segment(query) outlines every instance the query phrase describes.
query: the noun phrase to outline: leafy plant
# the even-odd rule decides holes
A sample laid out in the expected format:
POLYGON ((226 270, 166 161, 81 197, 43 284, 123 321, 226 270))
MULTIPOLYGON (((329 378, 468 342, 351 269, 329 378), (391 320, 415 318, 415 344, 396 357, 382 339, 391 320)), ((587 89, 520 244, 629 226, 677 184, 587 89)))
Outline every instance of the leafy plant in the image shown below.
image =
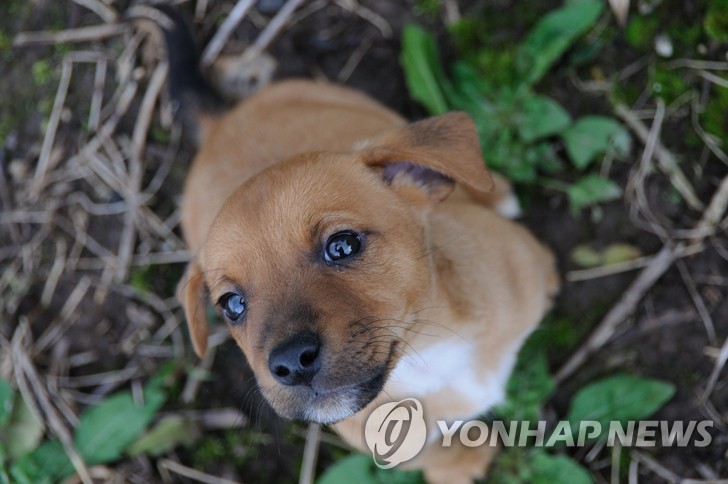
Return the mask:
POLYGON ((578 213, 584 208, 617 198, 622 194, 620 188, 610 180, 591 174, 581 175, 575 184, 553 183, 544 177, 557 174, 565 169, 554 140, 560 140, 573 167, 582 173, 600 156, 611 150, 614 154, 623 155, 630 150, 630 139, 625 129, 614 119, 601 116, 589 116, 574 120, 556 100, 536 93, 533 89, 579 37, 594 25, 602 12, 604 3, 596 0, 586 0, 579 2, 572 2, 544 16, 513 51, 500 52, 485 48, 467 60, 460 60, 452 64, 449 77, 439 61, 435 39, 421 27, 410 25, 404 30, 401 60, 411 96, 425 106, 431 114, 440 114, 449 110, 461 110, 470 114, 477 126, 485 159, 490 167, 516 182, 530 184, 540 182, 567 193, 573 213, 578 213), (480 62, 484 58, 497 63, 497 73, 485 72, 480 62))
MULTIPOLYGON (((565 418, 574 433, 578 431, 581 421, 595 421, 600 423, 602 432, 591 441, 605 439, 610 422, 625 422, 649 417, 662 407, 674 394, 676 388, 669 383, 627 375, 616 375, 590 383, 576 393, 570 403, 570 409, 565 418)), ((520 352, 516 366, 507 386, 508 390, 506 402, 493 410, 498 419, 536 421, 541 413, 541 409, 555 386, 546 366, 544 342, 538 330, 529 339, 520 352), (525 413, 517 409, 528 409, 525 413)), ((555 454, 542 448, 525 449, 516 447, 506 449, 497 459, 493 471, 493 482, 566 482, 573 483, 592 482, 588 472, 576 462, 565 455, 555 454)), ((557 429, 543 440, 548 442, 557 429)))
POLYGON ((541 484, 561 483, 568 484, 590 484, 592 480, 587 470, 582 467, 575 461, 564 455, 553 455, 540 448, 511 448, 499 456, 495 462, 487 481, 500 484, 519 484, 525 482, 541 484))
POLYGON ((599 422, 602 428, 602 432, 595 440, 603 438, 611 421, 625 422, 649 417, 662 407, 674 394, 675 390, 674 386, 668 383, 626 375, 616 375, 593 383, 580 390, 574 397, 571 402, 570 410, 566 418, 572 425, 572 429, 578 428, 578 423, 584 421, 594 421, 599 422))
MULTIPOLYGON (((165 388, 173 366, 166 367, 144 387, 143 404, 137 406, 130 391, 117 392, 83 413, 73 437, 74 445, 79 454, 88 465, 93 465, 111 462, 120 458, 148 426, 165 401, 167 396, 165 388)), ((9 382, 0 379, 0 459, 0 482, 37 483, 60 481, 73 473, 74 468, 61 443, 55 439, 42 441, 43 428, 28 408, 20 394, 13 391, 9 382)))
POLYGON ((407 471, 403 471, 395 469, 384 470, 376 467, 371 456, 362 454, 353 454, 339 461, 328 469, 317 482, 320 484, 339 484, 343 482, 355 482, 359 484, 420 484, 424 482, 420 472, 407 471))

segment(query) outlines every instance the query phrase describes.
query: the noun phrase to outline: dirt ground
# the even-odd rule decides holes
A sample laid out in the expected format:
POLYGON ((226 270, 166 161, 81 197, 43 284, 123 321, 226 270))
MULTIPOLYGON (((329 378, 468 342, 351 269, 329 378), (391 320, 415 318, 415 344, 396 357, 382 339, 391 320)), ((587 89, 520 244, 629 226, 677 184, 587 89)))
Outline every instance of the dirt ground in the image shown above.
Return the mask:
MULTIPOLYGON (((298 480, 307 426, 278 419, 260 397, 239 349, 219 329, 218 344, 201 364, 193 354, 174 291, 187 257, 178 227, 178 203, 185 172, 195 148, 179 125, 171 122, 165 90, 153 91, 159 55, 143 29, 129 29, 102 39, 68 43, 45 42, 19 47, 10 47, 18 32, 57 31, 114 22, 82 6, 96 1, 7 0, 0 16, 0 175, 0 299, 0 376, 16 378, 12 363, 18 350, 28 355, 41 379, 65 408, 76 414, 112 391, 146 380, 168 359, 178 359, 187 370, 165 405, 165 413, 226 408, 239 411, 229 429, 211 429, 193 446, 172 450, 164 458, 215 475, 245 482, 292 482, 298 480), (53 107, 65 57, 77 59, 62 105, 53 107), (150 94, 154 109, 147 114, 143 96, 150 94), (106 64, 106 79, 96 77, 100 64, 106 64), (109 372, 116 378, 81 378, 109 372), (103 93, 96 110, 94 93, 103 93)), ((672 382, 678 391, 654 418, 658 420, 714 420, 710 447, 639 449, 639 475, 642 482, 677 482, 682 478, 707 479, 728 478, 728 380, 725 369, 718 373, 706 398, 705 392, 728 334, 728 234, 724 222, 709 233, 694 254, 678 258, 638 301, 635 311, 619 324, 606 344, 560 386, 545 408, 546 415, 565 416, 570 397, 588 382, 617 371, 672 382)), ((579 281, 567 281, 577 266, 570 260, 574 247, 585 243, 599 250, 617 242, 632 244, 646 256, 657 254, 666 244, 690 244, 703 213, 676 199, 669 179, 656 170, 646 178, 645 200, 653 217, 648 220, 629 197, 602 205, 601 219, 571 215, 565 195, 542 187, 518 187, 526 208, 523 222, 556 252, 565 283, 551 318, 563 326, 568 344, 555 346, 549 357, 552 371, 557 372, 639 275, 641 268, 579 281)), ((406 23, 417 20, 439 33, 445 58, 455 55, 446 39, 442 16, 427 16, 417 1, 307 1, 296 19, 273 40, 267 52, 276 62, 275 78, 310 77, 339 81, 362 90, 412 120, 427 115, 423 108, 409 98, 399 61, 400 35, 406 23)), ((690 104, 673 103, 665 116, 661 141, 678 159, 699 200, 707 207, 728 170, 706 145, 686 141, 694 126, 690 104)), ((604 79, 640 62, 645 63, 621 83, 640 93, 652 82, 648 65, 654 55, 638 52, 617 34, 589 72, 576 73, 584 81, 598 69, 604 79)), ((560 101, 573 114, 614 114, 604 91, 586 89, 567 74, 554 75, 539 89, 560 101)), ((201 45, 209 41, 235 1, 188 1, 180 7, 192 17, 201 8, 194 23, 201 45)), ((268 23, 280 2, 265 1, 236 28, 224 52, 240 53, 268 23)), ((111 472, 135 482, 183 479, 168 471, 158 471, 158 459, 145 455, 110 465, 111 472)), ((614 465, 611 450, 576 449, 569 453, 589 468, 595 481, 608 482, 614 465)), ((458 2, 462 14, 480 11, 506 19, 503 24, 521 30, 513 0, 458 2)), ((641 158, 645 145, 636 138, 629 160, 613 163, 610 178, 626 188, 641 158)), ((347 453, 326 433, 319 452, 318 473, 347 453)), ((630 108, 648 128, 655 115, 654 99, 642 96, 630 108)), ((702 10, 686 1, 681 10, 685 23, 698 22, 702 10)), ((110 1, 110 11, 123 13, 132 7, 132 1, 110 1)), ((725 45, 704 55, 725 64, 725 45)), ((715 87, 703 81, 703 91, 708 98, 715 87)))

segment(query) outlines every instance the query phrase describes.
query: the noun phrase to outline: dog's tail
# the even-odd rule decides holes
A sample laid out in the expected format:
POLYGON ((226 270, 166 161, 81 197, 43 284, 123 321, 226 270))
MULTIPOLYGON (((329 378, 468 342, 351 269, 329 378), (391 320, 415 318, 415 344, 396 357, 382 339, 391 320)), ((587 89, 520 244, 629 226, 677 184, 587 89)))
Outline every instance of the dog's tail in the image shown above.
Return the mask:
POLYGON ((186 126, 193 131, 198 142, 204 139, 207 124, 228 108, 225 102, 206 80, 201 70, 198 50, 189 25, 184 16, 176 9, 168 5, 156 4, 151 7, 162 15, 154 15, 153 19, 160 26, 164 38, 169 66, 168 75, 168 90, 176 112, 182 119, 186 126))

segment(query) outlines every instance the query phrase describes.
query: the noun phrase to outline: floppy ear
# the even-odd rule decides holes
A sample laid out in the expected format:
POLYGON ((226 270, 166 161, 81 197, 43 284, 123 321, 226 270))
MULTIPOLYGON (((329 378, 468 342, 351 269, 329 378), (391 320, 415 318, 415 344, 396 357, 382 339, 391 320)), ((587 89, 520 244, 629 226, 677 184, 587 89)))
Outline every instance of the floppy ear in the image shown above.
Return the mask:
POLYGON ((493 189, 493 182, 484 164, 476 128, 470 117, 464 113, 455 112, 429 118, 383 134, 367 142, 359 152, 367 165, 377 168, 382 179, 409 198, 418 201, 433 203, 443 200, 453 190, 455 182, 460 183, 473 190, 480 192, 487 192, 493 189))
POLYGON ((201 358, 205 355, 207 346, 208 332, 208 323, 206 313, 205 290, 205 282, 200 267, 196 261, 192 260, 188 265, 184 275, 177 287, 176 294, 183 307, 194 349, 197 355, 201 358))

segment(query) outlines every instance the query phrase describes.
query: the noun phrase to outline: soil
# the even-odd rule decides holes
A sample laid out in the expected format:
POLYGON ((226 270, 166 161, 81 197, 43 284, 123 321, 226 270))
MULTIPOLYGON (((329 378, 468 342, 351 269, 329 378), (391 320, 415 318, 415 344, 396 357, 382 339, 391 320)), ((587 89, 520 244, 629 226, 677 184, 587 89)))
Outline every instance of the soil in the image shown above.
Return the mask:
MULTIPOLYGON (((653 418, 669 420, 700 420, 718 415, 723 419, 712 431, 713 443, 706 448, 680 447, 645 449, 660 464, 682 478, 705 478, 705 467, 719 476, 728 476, 728 378, 720 378, 707 406, 698 399, 716 362, 705 349, 719 347, 728 336, 728 262, 728 239, 724 231, 706 240, 707 249, 684 260, 715 324, 716 342, 709 341, 701 318, 677 267, 673 266, 648 293, 610 342, 556 392, 546 410, 564 416, 570 398, 579 388, 601 376, 621 372, 673 382, 677 389, 675 397, 653 418)), ((268 51, 277 60, 276 78, 313 77, 335 80, 353 54, 362 44, 370 46, 345 83, 364 91, 412 120, 427 115, 423 108, 409 98, 399 62, 400 34, 405 24, 414 20, 429 24, 444 39, 442 20, 420 14, 416 1, 361 0, 361 4, 386 19, 393 31, 388 39, 367 19, 332 2, 283 31, 268 51)), ((256 449, 254 457, 231 462, 228 455, 204 462, 200 470, 249 482, 292 482, 297 481, 306 426, 280 420, 261 398, 240 351, 229 341, 219 349, 208 381, 203 383, 192 408, 238 407, 248 416, 252 430, 271 439, 256 449)), ((663 245, 659 238, 634 225, 624 200, 603 204, 601 220, 594 222, 586 212, 577 218, 570 213, 564 195, 543 189, 518 188, 526 203, 524 223, 556 252, 562 274, 577 268, 569 259, 574 246, 587 243, 599 249, 617 241, 633 244, 644 254, 655 254, 663 245)), ((53 99, 57 82, 28 82, 41 59, 58 68, 65 50, 45 46, 0 53, 3 94, 0 103, 0 133, 4 147, 0 161, 5 179, 9 179, 11 162, 33 173, 43 137, 43 100, 53 99)), ((132 356, 118 352, 117 342, 142 324, 129 307, 146 307, 144 301, 114 289, 100 306, 86 296, 76 310, 78 316, 68 333, 69 354, 91 351, 105 357, 71 372, 71 376, 123 368, 132 356)), ((554 318, 568 321, 577 346, 635 278, 635 271, 564 285, 556 304, 554 318)), ((75 3, 38 0, 31 7, 12 2, 13 14, 0 18, 0 32, 11 38, 20 31, 66 28, 97 23, 99 19, 75 3)), ((99 271, 78 271, 63 274, 50 304, 43 309, 39 304, 45 281, 37 279, 14 311, 2 311, 12 321, 0 326, 0 333, 9 340, 20 320, 26 318, 37 340, 61 311, 82 276, 99 278, 99 271)), ((573 114, 612 114, 603 94, 578 92, 563 75, 542 87, 573 114)), ((194 147, 184 135, 174 167, 150 207, 162 217, 172 215, 194 147)), ((675 227, 692 227, 702 214, 666 200, 670 184, 654 176, 648 189, 649 201, 675 227)), ((84 127, 86 112, 75 112, 71 101, 70 119, 62 124, 58 136, 65 156, 75 153, 88 136, 84 127)), ((89 234, 108 250, 115 250, 123 227, 123 215, 90 218, 89 234)), ((707 204, 727 169, 713 158, 697 176, 695 170, 688 173, 699 198, 707 204)), ((598 63, 607 75, 619 71, 641 56, 618 35, 598 63)), ((172 298, 183 264, 154 267, 145 283, 162 299, 172 298)), ((512 16, 515 1, 501 0, 488 5, 481 1, 461 2, 462 13, 487 9, 492 15, 512 16)), ((611 176, 623 188, 643 149, 637 141, 629 160, 614 165, 611 176)), ((682 141, 682 137, 666 135, 662 141, 686 160, 699 160, 703 150, 682 141)), ((609 481, 610 452, 604 449, 597 459, 588 464, 593 474, 609 481)), ((322 444, 317 475, 344 452, 335 446, 322 444)), ((89 69, 72 82, 71 99, 84 97, 93 73, 89 69)), ((244 43, 260 29, 247 20, 237 29, 232 45, 244 43)), ((155 470, 142 460, 122 464, 135 473, 157 480, 155 470)), ((149 163, 160 163, 166 154, 164 141, 149 141, 149 163)), ((668 118, 663 133, 682 133, 689 129, 686 118, 668 118)), ((574 349, 555 347, 549 358, 555 372, 574 349)), ((181 462, 189 464, 196 458, 194 448, 175 451, 181 462)), ((160 326, 163 314, 147 307, 150 329, 160 326)), ((210 2, 210 12, 224 13, 234 2, 210 2)), ((0 250, 13 245, 14 241, 4 228, 0 229, 0 250)), ((208 41, 213 31, 208 23, 199 26, 200 42, 208 41)), ((50 241, 37 256, 52 261, 55 247, 50 241)), ((639 74, 626 81, 643 90, 647 79, 639 74)), ((134 116, 128 116, 118 129, 131 135, 134 116)), ((700 11, 691 8, 685 22, 700 22, 700 11)), ((644 482, 663 482, 657 475, 643 469, 644 482)), ((164 410, 173 411, 186 406, 171 398, 164 410)), ((78 191, 93 192, 84 181, 74 184, 78 191)), ((110 191, 102 202, 113 202, 119 196, 110 191)), ((208 437, 227 443, 222 431, 208 437)), ((443 39, 443 51, 452 55, 454 49, 443 39)), ((187 365, 197 363, 188 346, 187 365)), ((121 12, 129 2, 113 2, 121 12)), ((114 80, 107 80, 107 90, 112 91, 114 80)), ((118 44, 105 52, 118 53, 118 44)))

